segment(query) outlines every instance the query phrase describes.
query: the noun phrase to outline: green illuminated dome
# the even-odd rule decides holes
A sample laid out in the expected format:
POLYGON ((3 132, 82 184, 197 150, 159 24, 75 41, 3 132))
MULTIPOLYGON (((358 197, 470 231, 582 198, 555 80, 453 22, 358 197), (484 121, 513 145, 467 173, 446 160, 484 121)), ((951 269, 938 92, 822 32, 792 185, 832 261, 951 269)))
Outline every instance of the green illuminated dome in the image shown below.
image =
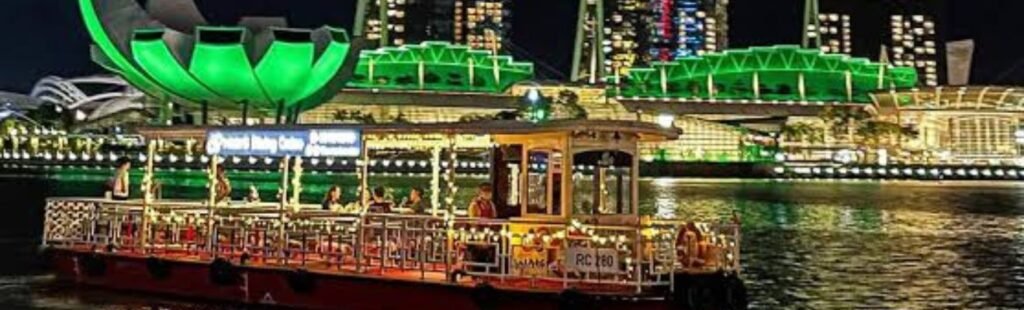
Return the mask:
POLYGON ((185 14, 171 19, 177 27, 170 27, 148 15, 134 0, 79 0, 82 14, 87 27, 100 53, 93 53, 101 65, 120 74, 138 88, 153 96, 170 99, 180 103, 195 105, 207 103, 212 106, 229 109, 241 109, 244 104, 268 112, 283 108, 310 108, 327 99, 343 85, 340 73, 350 49, 349 37, 343 29, 324 27, 314 30, 285 28, 282 21, 270 19, 235 27, 217 27, 203 26, 205 20, 189 21, 188 18, 197 19, 196 14, 185 14), (180 28, 180 24, 199 24, 180 28))

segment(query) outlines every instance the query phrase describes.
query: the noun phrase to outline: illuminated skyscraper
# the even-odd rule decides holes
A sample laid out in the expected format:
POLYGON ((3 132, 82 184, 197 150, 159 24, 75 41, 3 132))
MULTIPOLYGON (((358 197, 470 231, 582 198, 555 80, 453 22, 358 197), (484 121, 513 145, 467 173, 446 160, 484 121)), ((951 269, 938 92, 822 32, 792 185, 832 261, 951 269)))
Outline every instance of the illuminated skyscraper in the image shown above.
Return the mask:
POLYGON ((355 34, 361 34, 376 46, 396 46, 419 43, 428 40, 446 41, 482 49, 502 49, 510 27, 510 0, 359 0, 355 34))
POLYGON ((937 45, 936 24, 932 16, 916 14, 914 15, 892 15, 890 20, 891 32, 891 55, 893 64, 899 66, 909 66, 917 69, 923 86, 937 86, 939 82, 939 62, 941 54, 937 45))
POLYGON ((723 25, 727 24, 727 12, 728 0, 651 0, 649 8, 652 16, 651 22, 648 53, 655 60, 667 61, 686 57, 699 56, 706 52, 719 50, 724 48, 727 28, 723 25))
POLYGON ((467 45, 474 48, 493 50, 500 50, 504 48, 504 43, 509 37, 509 30, 511 26, 511 6, 512 0, 454 0, 453 34, 455 43, 467 45))
POLYGON ((816 44, 820 41, 819 49, 825 53, 831 53, 852 54, 853 50, 852 41, 852 36, 851 19, 850 15, 834 13, 821 13, 817 15, 818 24, 813 27, 806 27, 807 37, 814 40, 808 40, 816 44))
POLYGON ((426 40, 435 39, 428 30, 429 28, 433 3, 429 0, 360 0, 357 12, 356 29, 355 34, 362 35, 376 46, 397 46, 409 43, 416 43, 426 40))
POLYGON ((722 50, 727 46, 727 15, 728 0, 582 0, 580 4, 572 76, 572 80, 603 81, 603 77, 621 73, 636 65, 646 65, 653 61, 668 61, 686 57, 699 56, 706 52, 722 50))

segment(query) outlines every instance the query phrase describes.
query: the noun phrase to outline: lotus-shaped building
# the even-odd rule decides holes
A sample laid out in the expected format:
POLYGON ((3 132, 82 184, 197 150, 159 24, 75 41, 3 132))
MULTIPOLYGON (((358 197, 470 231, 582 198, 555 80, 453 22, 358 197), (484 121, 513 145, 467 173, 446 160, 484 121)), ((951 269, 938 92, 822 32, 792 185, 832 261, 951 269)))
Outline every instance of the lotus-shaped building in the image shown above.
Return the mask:
POLYGON ((235 26, 209 26, 193 1, 171 0, 150 0, 144 9, 136 0, 79 0, 82 16, 95 45, 93 55, 95 60, 108 69, 118 73, 135 86, 149 95, 192 106, 207 105, 223 109, 238 109, 249 108, 256 112, 268 113, 308 109, 329 98, 344 85, 342 68, 349 56, 350 44, 347 33, 342 29, 327 27, 312 29, 290 29, 282 18, 245 18, 235 26))

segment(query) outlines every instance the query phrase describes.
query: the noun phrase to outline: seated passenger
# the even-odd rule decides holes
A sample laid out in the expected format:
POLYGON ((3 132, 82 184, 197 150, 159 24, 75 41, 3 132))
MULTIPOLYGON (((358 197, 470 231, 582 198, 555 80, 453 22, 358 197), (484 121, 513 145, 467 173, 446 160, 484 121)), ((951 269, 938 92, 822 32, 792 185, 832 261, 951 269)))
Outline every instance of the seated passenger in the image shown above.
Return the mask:
POLYGON ((497 213, 493 201, 492 203, 493 190, 490 183, 481 183, 478 187, 476 196, 469 205, 468 212, 469 217, 474 218, 488 218, 492 219, 497 217, 497 213))
POLYGON ((368 207, 368 212, 375 213, 390 213, 392 206, 392 202, 386 200, 385 195, 385 189, 382 187, 375 187, 372 192, 372 197, 368 207))
POLYGON ((427 211, 427 202, 422 199, 423 190, 418 187, 414 187, 410 190, 409 197, 405 201, 401 207, 409 209, 415 214, 425 214, 427 211))
POLYGON ((321 205, 322 210, 332 210, 338 208, 342 205, 341 198, 341 189, 338 185, 334 185, 327 191, 321 205))

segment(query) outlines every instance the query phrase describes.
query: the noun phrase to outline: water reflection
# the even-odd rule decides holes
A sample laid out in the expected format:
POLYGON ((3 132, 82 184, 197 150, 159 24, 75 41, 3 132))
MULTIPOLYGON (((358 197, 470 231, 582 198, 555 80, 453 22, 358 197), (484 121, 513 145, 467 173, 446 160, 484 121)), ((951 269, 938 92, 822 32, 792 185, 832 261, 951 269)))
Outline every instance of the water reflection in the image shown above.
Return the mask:
POLYGON ((996 185, 928 184, 903 183, 889 184, 867 183, 774 183, 765 181, 725 182, 656 179, 646 181, 641 187, 641 205, 647 207, 644 211, 662 217, 676 217, 720 221, 728 220, 734 211, 741 215, 743 226, 743 267, 752 295, 752 308, 783 308, 1020 308, 1024 307, 1024 193, 1024 186, 1003 184, 996 185))
MULTIPOLYGON (((735 211, 743 222, 743 275, 751 291, 751 307, 763 309, 819 309, 878 308, 886 309, 989 308, 1024 309, 1024 184, 977 185, 913 183, 835 183, 646 179, 640 186, 641 212, 662 217, 678 217, 727 222, 735 211)), ((32 259, 42 220, 42 198, 48 195, 65 195, 100 187, 82 183, 64 188, 33 181, 0 179, 0 190, 14 201, 9 206, 38 206, 34 208, 9 208, 0 220, 8 230, 1 236, 10 241, 0 253, 0 302, 6 308, 119 309, 143 308, 202 309, 211 305, 69 287, 56 286, 51 278, 35 276, 32 259)))

